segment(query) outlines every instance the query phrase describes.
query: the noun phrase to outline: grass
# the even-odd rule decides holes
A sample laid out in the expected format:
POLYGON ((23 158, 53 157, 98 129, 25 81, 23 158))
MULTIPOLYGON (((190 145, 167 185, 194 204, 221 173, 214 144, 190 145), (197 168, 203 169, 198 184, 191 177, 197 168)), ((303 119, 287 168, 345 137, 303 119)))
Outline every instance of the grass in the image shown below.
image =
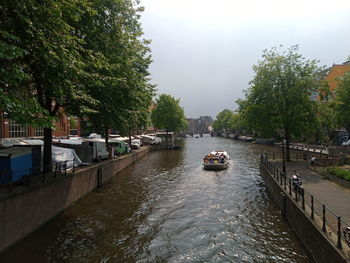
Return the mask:
POLYGON ((343 169, 338 167, 329 167, 331 168, 327 168, 327 172, 333 175, 343 179, 349 182, 350 182, 350 171, 348 170, 343 169))

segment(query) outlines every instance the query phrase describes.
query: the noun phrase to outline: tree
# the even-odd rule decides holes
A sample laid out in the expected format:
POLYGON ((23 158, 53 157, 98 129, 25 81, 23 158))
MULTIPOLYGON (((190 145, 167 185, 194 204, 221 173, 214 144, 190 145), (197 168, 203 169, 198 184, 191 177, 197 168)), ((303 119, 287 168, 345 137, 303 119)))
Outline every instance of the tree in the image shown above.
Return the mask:
MULTIPOLYGON (((145 111, 147 111, 152 99, 153 93, 153 85, 149 84, 149 75, 148 68, 151 61, 149 45, 150 41, 141 39, 143 34, 141 26, 139 22, 139 14, 143 9, 137 5, 135 1, 120 1, 114 0, 100 1, 96 0, 90 2, 89 8, 94 12, 85 12, 81 20, 74 26, 80 29, 79 34, 84 36, 84 42, 83 47, 98 55, 97 59, 94 57, 86 66, 86 71, 90 73, 91 78, 88 77, 85 84, 88 88, 90 95, 98 101, 93 107, 93 111, 87 113, 88 117, 99 131, 104 133, 107 147, 108 147, 108 129, 115 128, 124 133, 126 133, 141 126, 140 120, 144 120, 145 111)), ((90 56, 86 56, 88 61, 90 56)))
POLYGON ((245 100, 240 101, 240 110, 247 124, 256 132, 261 136, 266 137, 281 139, 286 141, 286 148, 287 162, 290 158, 289 146, 292 138, 299 138, 313 126, 316 119, 315 103, 311 99, 311 94, 318 88, 318 77, 320 69, 316 64, 318 62, 314 60, 305 60, 301 55, 297 53, 298 47, 293 45, 287 52, 279 52, 276 47, 269 50, 265 50, 263 54, 263 60, 259 61, 253 68, 255 75, 253 79, 250 83, 250 88, 245 93, 245 100))
POLYGON ((46 1, 15 0, 3 2, 0 8, 2 16, 0 46, 1 73, 0 82, 0 110, 22 124, 38 125, 44 128, 44 171, 51 170, 52 122, 63 107, 65 112, 84 117, 88 116, 93 125, 104 131, 108 144, 108 128, 116 127, 120 128, 128 122, 131 112, 133 121, 140 119, 151 100, 153 93, 153 86, 148 83, 149 77, 148 67, 151 62, 148 45, 149 41, 141 39, 142 31, 139 21, 141 9, 138 1, 128 0, 123 1, 115 0, 100 1, 96 0, 89 1, 83 0, 50 0, 46 1), (21 101, 27 101, 26 105, 21 101))
POLYGON ((330 89, 328 83, 325 81, 321 81, 320 86, 318 90, 319 96, 318 94, 319 99, 316 104, 317 108, 317 134, 316 134, 318 141, 324 143, 328 145, 331 139, 333 133, 337 125, 336 116, 334 94, 330 89))
POLYGON ((15 36, 5 31, 0 30, 0 108, 0 112, 4 117, 9 118, 21 124, 29 124, 35 127, 40 126, 50 127, 52 124, 52 120, 44 109, 42 109, 35 98, 25 90, 22 86, 29 80, 30 76, 24 70, 23 65, 19 64, 18 60, 22 59, 29 51, 18 46, 19 39, 15 36), (26 100, 26 104, 22 102, 26 100))
POLYGON ((184 114, 184 109, 180 105, 180 100, 175 98, 170 95, 165 94, 161 94, 156 101, 156 106, 152 112, 151 117, 152 122, 154 126, 160 129, 165 129, 167 133, 171 131, 176 132, 185 130, 187 126, 187 121, 184 114))
MULTIPOLYGON (((35 102, 33 105, 39 105, 43 110, 43 114, 38 114, 37 119, 48 116, 53 119, 63 106, 66 110, 73 109, 78 112, 81 108, 80 104, 89 103, 94 100, 87 95, 82 85, 79 85, 79 79, 81 75, 83 62, 81 54, 81 40, 74 35, 76 30, 72 28, 68 21, 70 20, 79 19, 80 11, 79 7, 84 1, 53 0, 49 0, 44 3, 40 1, 20 0, 4 1, 1 7, 2 18, 1 29, 14 36, 16 49, 25 51, 21 56, 17 56, 13 62, 28 76, 24 84, 23 80, 20 86, 11 82, 7 88, 8 94, 12 95, 19 91, 17 87, 20 87, 21 92, 27 96, 26 101, 35 102)), ((52 126, 44 125, 44 170, 47 171, 51 170, 51 160, 52 126)))
POLYGON ((213 127, 215 131, 220 133, 225 132, 227 132, 231 130, 232 122, 234 117, 234 113, 230 110, 229 109, 225 109, 219 113, 216 117, 216 119, 213 123, 213 127))
POLYGON ((349 131, 350 131, 350 72, 347 72, 341 80, 339 80, 339 84, 337 90, 336 89, 335 105, 336 115, 339 126, 340 125, 344 127, 349 131))

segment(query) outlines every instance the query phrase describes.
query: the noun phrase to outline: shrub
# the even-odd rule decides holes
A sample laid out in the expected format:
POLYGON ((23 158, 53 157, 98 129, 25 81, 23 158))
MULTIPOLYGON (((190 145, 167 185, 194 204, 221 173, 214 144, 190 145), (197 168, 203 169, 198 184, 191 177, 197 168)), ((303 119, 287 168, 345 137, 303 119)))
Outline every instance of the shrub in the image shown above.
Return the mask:
POLYGON ((350 181, 350 171, 346 170, 336 167, 331 167, 333 168, 328 168, 327 171, 329 173, 340 178, 344 179, 348 181, 350 181))

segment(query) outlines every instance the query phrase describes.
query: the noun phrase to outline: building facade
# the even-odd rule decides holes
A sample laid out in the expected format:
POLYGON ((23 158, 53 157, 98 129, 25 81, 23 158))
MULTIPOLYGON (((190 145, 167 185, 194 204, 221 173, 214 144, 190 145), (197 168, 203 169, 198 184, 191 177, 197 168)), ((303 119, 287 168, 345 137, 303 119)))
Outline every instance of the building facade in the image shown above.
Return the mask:
POLYGON ((333 65, 325 79, 329 85, 330 91, 334 92, 336 89, 338 85, 338 79, 342 78, 345 74, 345 73, 350 72, 350 63, 349 61, 342 64, 335 64, 333 65))
MULTIPOLYGON (((10 119, 7 119, 1 116, 0 119, 0 138, 43 138, 43 128, 36 128, 28 126, 21 125, 10 119)), ((66 138, 71 135, 75 135, 80 136, 81 134, 80 119, 76 117, 69 116, 62 114, 55 123, 55 128, 53 131, 53 137, 60 138, 66 138)))
POLYGON ((188 134, 204 133, 202 134, 210 133, 211 131, 210 129, 212 122, 213 124, 213 120, 211 116, 200 116, 200 117, 196 119, 192 118, 187 119, 188 123, 188 127, 185 133, 188 134))

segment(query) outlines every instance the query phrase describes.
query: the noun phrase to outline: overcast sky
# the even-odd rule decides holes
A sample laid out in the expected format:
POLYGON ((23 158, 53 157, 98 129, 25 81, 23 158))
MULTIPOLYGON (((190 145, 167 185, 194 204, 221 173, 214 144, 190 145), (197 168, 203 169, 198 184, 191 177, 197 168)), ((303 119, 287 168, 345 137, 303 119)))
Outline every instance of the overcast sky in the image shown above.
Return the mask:
POLYGON ((198 117, 202 115, 209 115, 214 117, 225 108, 236 110, 235 100, 243 97, 242 91, 249 87, 249 81, 254 77, 252 67, 261 57, 263 50, 282 44, 286 48, 298 44, 300 53, 308 59, 318 59, 322 65, 342 64, 350 54, 350 0, 263 0, 248 0, 242 1, 226 0, 141 0, 145 10, 142 16, 142 22, 145 38, 153 40, 151 45, 153 62, 150 68, 152 83, 157 84, 158 93, 166 93, 180 99, 187 117, 198 117))

